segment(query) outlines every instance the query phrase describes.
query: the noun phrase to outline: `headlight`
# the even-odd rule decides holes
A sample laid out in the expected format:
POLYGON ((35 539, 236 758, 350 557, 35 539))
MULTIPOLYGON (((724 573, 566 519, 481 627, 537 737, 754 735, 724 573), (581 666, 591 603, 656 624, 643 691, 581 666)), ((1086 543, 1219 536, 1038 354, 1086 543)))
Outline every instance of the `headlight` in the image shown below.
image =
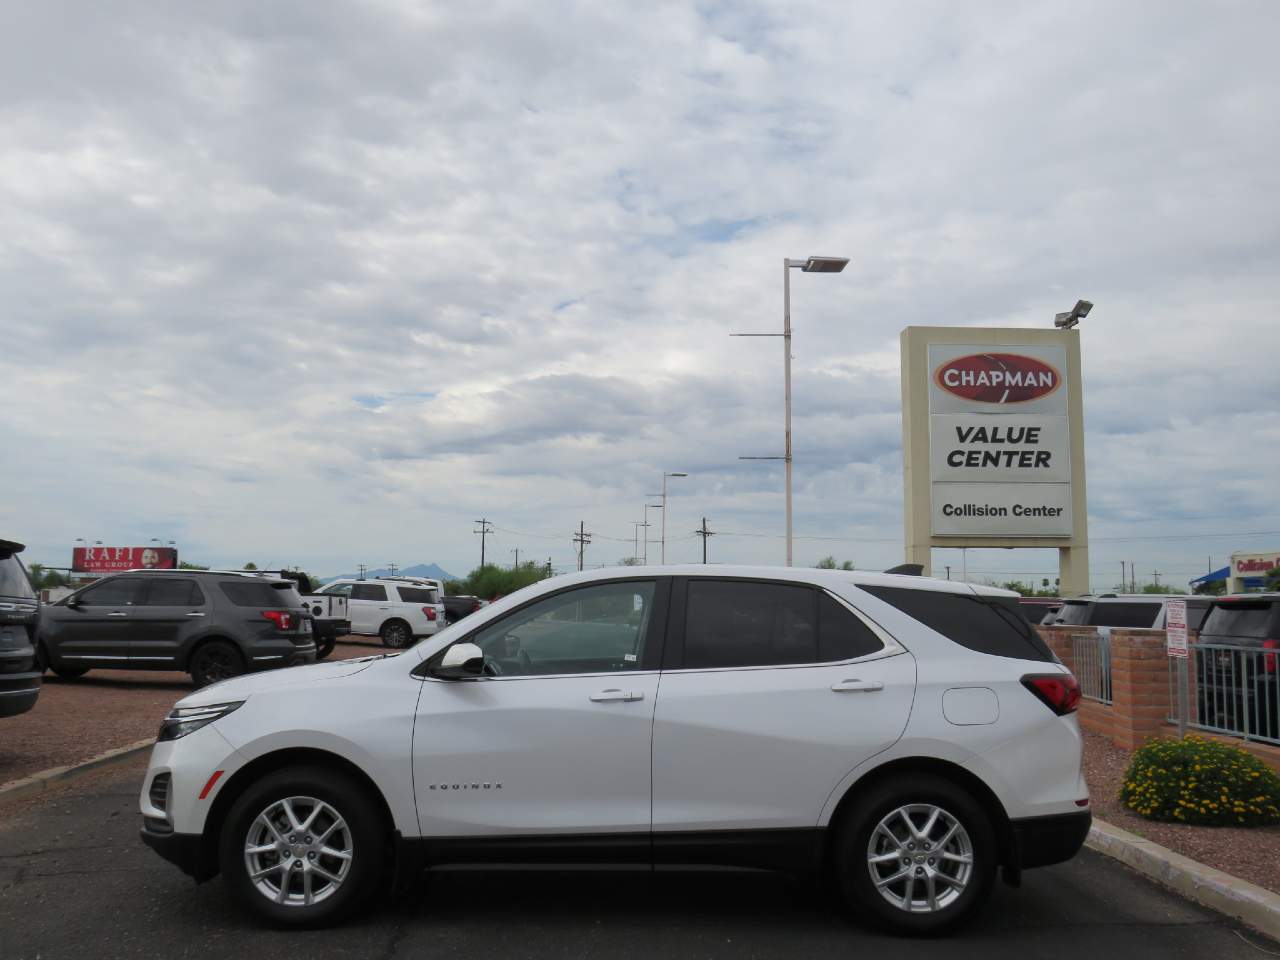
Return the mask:
POLYGON ((176 740, 193 732, 236 710, 245 701, 240 701, 193 707, 175 707, 167 717, 163 720, 157 737, 158 741, 176 740))

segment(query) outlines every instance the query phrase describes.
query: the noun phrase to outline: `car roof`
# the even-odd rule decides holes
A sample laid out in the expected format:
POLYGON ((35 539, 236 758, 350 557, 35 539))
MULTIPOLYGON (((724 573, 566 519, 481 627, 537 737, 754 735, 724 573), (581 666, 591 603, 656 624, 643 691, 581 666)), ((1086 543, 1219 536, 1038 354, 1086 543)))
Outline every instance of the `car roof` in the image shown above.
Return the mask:
POLYGON ((778 580, 785 580, 838 588, 850 585, 890 587, 962 594, 975 593, 986 596, 1018 598, 1016 591, 980 584, 926 577, 865 571, 848 571, 801 567, 743 565, 713 565, 689 564, 680 565, 620 566, 566 574, 553 578, 557 584, 668 576, 778 580))
POLYGON ((116 571, 108 576, 114 576, 122 574, 141 574, 157 576, 214 576, 225 577, 230 576, 279 583, 294 583, 294 581, 273 574, 248 571, 219 570, 215 569, 201 570, 184 568, 180 569, 135 568, 128 570, 116 571))

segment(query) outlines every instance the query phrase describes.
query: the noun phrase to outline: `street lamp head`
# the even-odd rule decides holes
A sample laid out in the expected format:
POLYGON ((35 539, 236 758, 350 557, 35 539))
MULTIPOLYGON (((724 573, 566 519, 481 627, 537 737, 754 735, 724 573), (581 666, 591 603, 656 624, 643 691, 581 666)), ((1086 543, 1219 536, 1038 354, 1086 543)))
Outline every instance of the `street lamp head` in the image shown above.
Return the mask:
POLYGON ((665 476, 670 477, 687 477, 689 474, 682 472, 674 472, 665 474, 665 476))
POLYGON ((824 273, 840 273, 849 262, 849 258, 829 257, 809 257, 801 268, 803 272, 824 273))
POLYGON ((1071 311, 1055 314, 1054 326, 1061 329, 1071 329, 1078 325, 1079 321, 1088 315, 1093 307, 1092 302, 1079 299, 1071 311))

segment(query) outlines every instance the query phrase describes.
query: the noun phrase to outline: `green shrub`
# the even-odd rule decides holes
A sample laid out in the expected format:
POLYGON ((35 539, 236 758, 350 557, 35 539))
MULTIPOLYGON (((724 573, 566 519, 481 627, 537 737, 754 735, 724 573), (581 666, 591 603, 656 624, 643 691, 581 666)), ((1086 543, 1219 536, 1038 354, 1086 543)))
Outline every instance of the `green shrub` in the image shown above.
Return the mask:
POLYGON ((1184 740, 1168 739, 1152 740, 1135 752, 1120 792, 1121 803, 1140 815, 1153 820, 1200 825, 1233 826, 1254 826, 1280 822, 1280 778, 1260 760, 1241 749, 1190 734, 1184 740))

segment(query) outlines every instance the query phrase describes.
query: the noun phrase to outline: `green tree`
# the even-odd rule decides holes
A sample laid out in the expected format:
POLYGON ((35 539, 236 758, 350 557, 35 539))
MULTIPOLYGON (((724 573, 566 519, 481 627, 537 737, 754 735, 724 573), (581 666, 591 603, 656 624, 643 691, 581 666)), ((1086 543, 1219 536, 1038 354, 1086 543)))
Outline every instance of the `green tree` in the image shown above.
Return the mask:
MULTIPOLYGON (((1225 594, 1226 590, 1226 579, 1208 581, 1196 584, 1192 589, 1193 593, 1199 595, 1208 595, 1217 596, 1225 594)), ((1270 587, 1270 589, 1278 589, 1275 587, 1270 587)))
POLYGON ((1280 590, 1280 565, 1269 570, 1266 574, 1265 589, 1269 591, 1275 591, 1280 590))
POLYGON ((820 569, 852 571, 855 569, 854 563, 848 560, 838 563, 832 554, 821 559, 815 564, 815 568, 820 569))
POLYGON ((248 571, 257 571, 258 569, 257 565, 252 562, 246 562, 242 569, 248 571))
POLYGON ((527 561, 520 564, 518 568, 502 567, 490 564, 475 568, 462 580, 448 581, 445 586, 447 595, 472 595, 485 599, 499 598, 550 576, 545 565, 534 561, 527 561))
POLYGON ((179 561, 178 566, 179 569, 199 570, 207 570, 210 568, 206 565, 201 565, 192 563, 185 561, 179 561))
POLYGON ((27 569, 28 578, 34 591, 67 585, 68 581, 66 577, 57 571, 49 569, 45 565, 38 563, 32 563, 27 569))

